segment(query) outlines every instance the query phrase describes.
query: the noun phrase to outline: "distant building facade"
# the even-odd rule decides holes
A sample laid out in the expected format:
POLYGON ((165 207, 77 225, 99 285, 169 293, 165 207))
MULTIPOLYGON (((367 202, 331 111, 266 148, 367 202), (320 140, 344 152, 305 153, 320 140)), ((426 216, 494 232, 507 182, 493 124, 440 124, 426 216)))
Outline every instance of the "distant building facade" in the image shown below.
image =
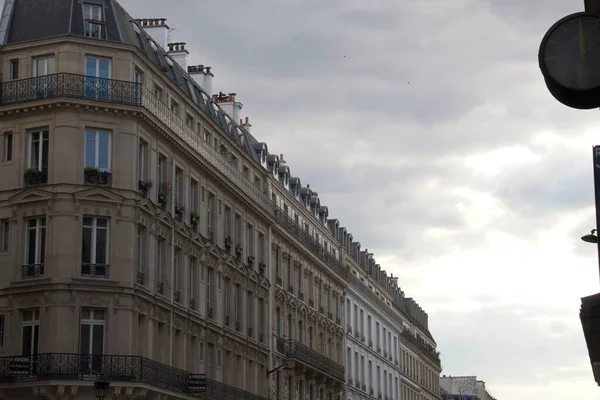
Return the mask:
POLYGON ((443 400, 496 400, 489 392, 484 381, 478 380, 476 376, 447 376, 445 375, 440 378, 440 387, 443 400))

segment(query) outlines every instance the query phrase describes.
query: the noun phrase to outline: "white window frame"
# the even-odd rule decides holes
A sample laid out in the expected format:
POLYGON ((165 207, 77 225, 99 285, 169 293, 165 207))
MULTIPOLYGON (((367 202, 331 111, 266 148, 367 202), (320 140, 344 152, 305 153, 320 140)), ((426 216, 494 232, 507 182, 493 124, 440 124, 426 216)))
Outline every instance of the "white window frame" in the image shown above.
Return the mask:
MULTIPOLYGON (((82 308, 81 311, 79 329, 79 352, 81 352, 81 347, 83 342, 82 331, 82 325, 89 325, 89 330, 90 334, 88 338, 88 349, 91 354, 82 354, 82 356, 102 356, 106 351, 106 339, 107 331, 106 326, 107 310, 90 308, 82 308), (102 326, 102 354, 92 354, 93 350, 94 328, 96 326, 102 326), (83 315, 84 311, 89 311, 90 315, 90 318, 84 318, 83 315), (102 319, 95 317, 95 313, 103 312, 102 319)), ((89 372, 101 372, 99 371, 93 371, 94 360, 97 364, 98 360, 93 359, 97 357, 90 357, 87 360, 89 372)))
POLYGON ((10 222, 8 218, 4 219, 0 219, 0 252, 8 252, 10 248, 10 222))
POLYGON ((9 131, 10 132, 4 132, 2 136, 2 162, 12 162, 14 158, 14 133, 9 131))
POLYGON ((24 342, 24 331, 26 327, 32 327, 32 334, 30 346, 32 350, 32 354, 38 354, 39 350, 40 326, 40 314, 39 309, 31 309, 27 310, 22 310, 21 315, 21 351, 22 353, 24 342), (27 313, 31 313, 31 318, 26 318, 27 313), (35 338, 37 335, 37 346, 35 346, 35 338))
POLYGON ((165 243, 163 238, 158 238, 157 241, 157 253, 156 258, 157 256, 156 265, 156 273, 157 275, 155 279, 156 279, 157 283, 164 283, 162 279, 163 279, 163 272, 164 264, 163 266, 164 256, 164 247, 165 243))
MULTIPOLYGON (((50 150, 49 147, 49 130, 34 130, 29 132, 28 137, 28 167, 35 169, 38 171, 42 171, 43 160, 44 156, 43 151, 43 147, 44 141, 48 142, 48 154, 45 155, 48 159, 50 150), (40 137, 36 145, 39 147, 40 160, 38 160, 38 165, 33 166, 32 153, 33 155, 34 142, 33 137, 37 133, 40 137)), ((47 165, 49 160, 46 160, 47 165)))
POLYGON ((144 274, 145 267, 144 269, 146 254, 146 241, 145 243, 146 235, 146 228, 141 225, 137 225, 136 248, 136 272, 140 272, 144 274))
POLYGON ((110 244, 110 222, 108 218, 99 217, 91 216, 84 216, 84 220, 82 225, 82 229, 91 229, 90 258, 89 264, 94 265, 109 266, 110 244), (105 256, 106 264, 97 264, 96 260, 97 258, 97 235, 99 229, 106 229, 106 252, 105 256), (106 221, 106 227, 98 227, 98 220, 102 220, 106 221), (88 218, 92 220, 92 225, 85 225, 85 219, 89 219, 88 218))
POLYGON ((40 77, 54 74, 55 66, 54 55, 48 55, 44 56, 36 57, 32 58, 32 77, 40 77))
POLYGON ((84 147, 84 158, 87 154, 87 148, 88 142, 87 138, 89 133, 95 133, 94 148, 94 157, 95 159, 93 165, 86 158, 85 163, 85 167, 91 167, 96 168, 101 171, 111 172, 112 154, 112 141, 111 132, 105 130, 87 129, 85 130, 84 147), (100 142, 100 134, 106 134, 108 138, 108 152, 107 159, 108 169, 101 169, 98 165, 99 156, 100 148, 99 144, 100 142))
POLYGON ((24 262, 25 265, 43 265, 42 260, 46 261, 45 260, 45 249, 41 248, 42 237, 46 235, 46 220, 45 216, 40 218, 32 218, 26 220, 26 230, 24 262), (35 247, 35 251, 34 260, 29 260, 29 250, 31 245, 29 237, 30 230, 35 230, 35 243, 33 244, 35 247), (30 222, 35 222, 35 226, 30 226, 30 222))
POLYGON ((141 138, 139 138, 138 147, 138 181, 146 182, 148 179, 147 173, 148 153, 149 146, 147 142, 141 138))
POLYGON ((93 32, 92 28, 91 30, 86 29, 86 24, 92 26, 96 24, 89 23, 88 20, 92 20, 102 22, 104 22, 104 11, 102 6, 97 4, 86 3, 84 2, 82 6, 82 14, 84 26, 84 35, 87 37, 101 39, 106 39, 106 31, 104 26, 98 26, 99 32, 98 37, 91 34, 86 34, 89 32, 93 32), (96 16, 99 18, 94 18, 96 16))
POLYGON ((174 277, 173 287, 174 291, 180 292, 181 296, 181 286, 180 288, 181 280, 180 276, 181 272, 181 249, 177 248, 174 248, 173 255, 173 267, 174 271, 173 272, 174 277))

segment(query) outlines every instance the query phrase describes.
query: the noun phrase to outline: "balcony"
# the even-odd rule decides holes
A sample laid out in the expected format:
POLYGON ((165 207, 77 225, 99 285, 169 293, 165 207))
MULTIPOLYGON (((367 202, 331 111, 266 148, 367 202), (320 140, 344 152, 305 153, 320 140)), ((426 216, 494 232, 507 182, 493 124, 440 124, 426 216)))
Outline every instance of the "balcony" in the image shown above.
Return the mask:
POLYGON ((29 168, 24 172, 24 182, 26 187, 33 187, 47 184, 48 178, 48 173, 47 169, 40 170, 29 168))
POLYGON ((435 365, 441 368, 441 361, 439 355, 439 353, 435 351, 435 349, 429 346, 424 340, 416 338, 409 330, 405 329, 400 334, 401 338, 412 344, 421 350, 421 353, 432 361, 433 361, 435 365))
MULTIPOLYGON (((82 75, 65 73, 59 73, 51 75, 4 82, 0 85, 0 107, 50 99, 66 98, 77 99, 117 104, 145 108, 177 136, 188 145, 213 167, 221 173, 265 212, 273 216, 273 202, 235 167, 224 158, 194 130, 186 125, 186 122, 165 104, 155 97, 153 92, 139 83, 92 77, 82 75)), ((239 133, 236 128, 237 121, 229 122, 222 111, 214 104, 209 96, 198 96, 198 105, 230 136, 238 137, 239 133)))
POLYGON ((22 277, 23 279, 32 278, 36 278, 43 277, 44 275, 44 264, 32 264, 28 265, 23 265, 22 268, 22 277))
POLYGON ((344 366, 339 364, 318 352, 302 344, 295 340, 285 340, 281 338, 277 338, 277 351, 283 354, 288 358, 295 359, 303 364, 330 376, 342 382, 345 382, 345 375, 344 366))
POLYGON ((284 227, 288 233, 289 233, 297 239, 310 250, 320 259, 334 271, 344 278, 347 278, 348 274, 348 270, 343 264, 327 251, 325 249, 318 241, 311 236, 298 224, 282 210, 276 207, 275 212, 275 216, 280 225, 284 227))
POLYGON ((63 381, 104 379, 110 381, 118 382, 121 386, 138 384, 149 389, 153 387, 158 388, 158 392, 170 391, 190 396, 219 400, 233 399, 248 400, 267 400, 261 396, 238 389, 210 379, 206 379, 206 392, 198 393, 194 386, 194 382, 198 380, 199 375, 139 356, 117 355, 90 355, 59 353, 47 353, 31 356, 0 357, 0 389, 4 384, 14 387, 16 383, 21 382, 29 387, 36 380, 44 381, 51 380, 63 381))
POLYGON ((108 278, 108 265, 104 264, 95 264, 83 263, 81 267, 81 274, 83 277, 100 278, 108 278))
POLYGON ((112 182, 112 174, 107 171, 102 171, 96 168, 92 167, 86 167, 84 170, 84 184, 88 185, 103 186, 110 187, 112 182))

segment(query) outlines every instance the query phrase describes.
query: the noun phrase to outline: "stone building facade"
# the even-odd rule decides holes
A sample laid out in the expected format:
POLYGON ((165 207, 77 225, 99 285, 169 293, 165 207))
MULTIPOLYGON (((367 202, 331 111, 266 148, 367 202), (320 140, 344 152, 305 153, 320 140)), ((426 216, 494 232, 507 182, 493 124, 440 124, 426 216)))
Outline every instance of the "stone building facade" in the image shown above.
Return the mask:
MULTIPOLYGON (((96 399, 95 382, 110 382, 108 398, 185 399, 199 397, 222 399, 338 400, 347 396, 345 307, 354 271, 363 264, 351 257, 338 229, 332 229, 328 208, 320 203, 319 194, 292 174, 282 155, 274 154, 251 134, 249 122, 240 120, 241 104, 234 93, 212 95, 212 68, 187 64, 188 54, 184 43, 167 43, 168 26, 163 18, 135 20, 114 0, 70 1, 6 0, 0 20, 0 269, 0 399, 60 398, 96 399), (205 373, 206 391, 199 394, 196 387, 205 373)), ((414 315, 400 313, 412 330, 428 338, 427 325, 416 328, 414 315)))

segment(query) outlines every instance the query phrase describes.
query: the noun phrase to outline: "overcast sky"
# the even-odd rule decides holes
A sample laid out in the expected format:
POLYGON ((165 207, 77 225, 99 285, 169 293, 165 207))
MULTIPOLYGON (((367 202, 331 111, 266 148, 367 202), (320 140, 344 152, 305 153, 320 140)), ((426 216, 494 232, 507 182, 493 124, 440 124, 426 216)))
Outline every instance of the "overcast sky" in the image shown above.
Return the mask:
POLYGON ((546 31, 559 18, 583 9, 583 0, 246 0, 214 1, 182 0, 166 1, 120 0, 133 17, 165 17, 172 29, 171 40, 187 42, 191 64, 211 65, 215 74, 214 91, 236 92, 252 124, 252 133, 275 153, 283 153, 293 174, 319 192, 322 203, 387 270, 399 276, 402 288, 429 312, 430 328, 442 352, 443 374, 479 376, 499 400, 597 399, 600 390, 594 382, 579 318, 580 297, 600 291, 595 247, 578 239, 594 226, 591 145, 600 144, 600 111, 573 111, 557 103, 546 90, 537 65, 538 44, 546 31))

